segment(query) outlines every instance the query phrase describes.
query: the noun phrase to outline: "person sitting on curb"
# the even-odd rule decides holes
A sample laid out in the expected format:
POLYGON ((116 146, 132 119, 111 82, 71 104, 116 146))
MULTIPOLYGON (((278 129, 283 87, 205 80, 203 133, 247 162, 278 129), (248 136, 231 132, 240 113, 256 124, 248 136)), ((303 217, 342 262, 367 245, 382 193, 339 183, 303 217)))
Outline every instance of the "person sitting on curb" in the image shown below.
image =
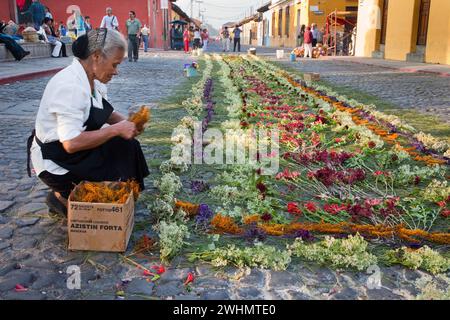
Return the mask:
POLYGON ((44 42, 49 43, 54 46, 54 48, 52 52, 51 57, 55 58, 59 58, 61 53, 62 45, 61 41, 59 41, 57 37, 53 36, 51 30, 50 26, 52 22, 53 21, 49 18, 45 18, 42 25, 40 30, 39 33, 43 35, 45 39, 44 42))
POLYGON ((6 44, 5 45, 6 49, 9 50, 16 60, 19 61, 30 54, 30 52, 23 49, 23 47, 17 43, 15 39, 11 36, 3 33, 3 31, 6 26, 3 21, 0 24, 0 43, 6 44))

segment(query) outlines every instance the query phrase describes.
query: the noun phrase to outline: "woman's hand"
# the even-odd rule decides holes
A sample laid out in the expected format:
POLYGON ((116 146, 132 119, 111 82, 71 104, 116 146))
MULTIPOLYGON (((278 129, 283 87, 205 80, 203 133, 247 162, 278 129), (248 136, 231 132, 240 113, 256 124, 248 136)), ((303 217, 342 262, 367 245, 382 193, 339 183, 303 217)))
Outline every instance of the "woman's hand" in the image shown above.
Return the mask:
POLYGON ((132 139, 138 135, 138 132, 134 123, 126 120, 124 120, 120 122, 113 125, 119 136, 127 140, 131 140, 132 139))

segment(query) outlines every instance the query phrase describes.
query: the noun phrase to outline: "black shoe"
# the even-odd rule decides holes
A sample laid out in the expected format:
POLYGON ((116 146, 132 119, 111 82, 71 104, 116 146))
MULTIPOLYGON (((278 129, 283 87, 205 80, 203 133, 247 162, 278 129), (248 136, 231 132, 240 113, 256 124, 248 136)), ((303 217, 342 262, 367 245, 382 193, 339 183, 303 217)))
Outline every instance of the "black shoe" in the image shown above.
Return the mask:
POLYGON ((23 55, 23 57, 25 57, 31 54, 31 52, 29 51, 25 51, 23 55))
POLYGON ((54 193, 55 192, 49 192, 46 199, 46 203, 49 208, 49 212, 55 214, 61 215, 67 217, 67 208, 64 204, 60 202, 54 193))

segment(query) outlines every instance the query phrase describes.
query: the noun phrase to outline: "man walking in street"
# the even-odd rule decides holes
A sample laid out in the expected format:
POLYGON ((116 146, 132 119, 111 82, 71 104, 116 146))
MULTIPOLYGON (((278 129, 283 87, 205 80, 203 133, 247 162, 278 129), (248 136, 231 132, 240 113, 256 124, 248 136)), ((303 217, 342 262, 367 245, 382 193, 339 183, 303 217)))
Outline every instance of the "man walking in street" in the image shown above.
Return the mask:
POLYGON ((234 39, 234 50, 232 51, 236 52, 236 45, 238 48, 238 52, 242 51, 241 50, 240 35, 242 31, 241 30, 238 25, 236 25, 234 31, 233 29, 234 39))
POLYGON ((106 14, 103 18, 101 23, 100 28, 104 28, 118 30, 119 24, 117 17, 112 14, 112 8, 108 7, 106 10, 106 14))
POLYGON ((42 24, 46 14, 45 9, 45 7, 41 4, 39 0, 32 0, 32 3, 29 8, 25 11, 20 14, 23 15, 28 13, 31 14, 34 26, 34 28, 38 31, 40 28, 41 24, 42 24))
POLYGON ((133 62, 131 61, 137 62, 139 55, 139 39, 140 31, 142 26, 140 20, 136 19, 136 15, 134 11, 129 11, 129 18, 126 23, 127 34, 128 40, 128 58, 129 62, 133 62))

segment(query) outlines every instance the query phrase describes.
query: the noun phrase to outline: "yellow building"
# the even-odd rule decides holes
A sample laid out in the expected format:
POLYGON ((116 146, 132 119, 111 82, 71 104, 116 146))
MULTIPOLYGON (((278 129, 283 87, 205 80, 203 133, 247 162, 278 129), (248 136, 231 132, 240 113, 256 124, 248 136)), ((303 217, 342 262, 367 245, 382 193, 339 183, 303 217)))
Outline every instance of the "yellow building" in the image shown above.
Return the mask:
POLYGON ((331 12, 336 11, 358 12, 358 0, 274 0, 269 7, 271 14, 270 29, 270 46, 275 47, 295 47, 297 42, 297 36, 301 25, 309 26, 313 23, 317 24, 319 29, 325 26, 327 17, 331 12))
POLYGON ((375 57, 396 60, 445 64, 450 64, 450 0, 360 0, 358 16, 356 47, 356 55, 364 57, 375 57))

